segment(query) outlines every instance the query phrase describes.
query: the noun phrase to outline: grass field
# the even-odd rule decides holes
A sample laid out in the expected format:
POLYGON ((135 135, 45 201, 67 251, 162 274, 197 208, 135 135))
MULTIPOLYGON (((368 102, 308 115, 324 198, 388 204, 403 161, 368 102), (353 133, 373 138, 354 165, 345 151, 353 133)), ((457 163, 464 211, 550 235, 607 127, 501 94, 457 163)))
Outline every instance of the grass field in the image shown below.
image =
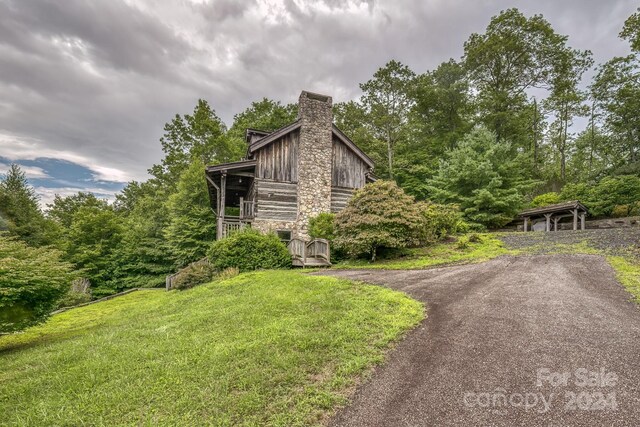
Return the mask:
POLYGON ((379 287, 330 278, 312 277, 290 271, 267 271, 248 274, 181 292, 145 290, 55 315, 46 323, 22 333, 0 338, 0 424, 41 426, 50 425, 215 425, 276 426, 311 425, 319 423, 337 406, 342 404, 355 383, 375 364, 382 361, 387 347, 424 317, 423 306, 403 294, 379 287))
POLYGON ((480 242, 469 242, 466 246, 462 247, 455 242, 449 242, 439 243, 429 247, 409 249, 406 256, 399 258, 386 260, 382 259, 373 263, 363 259, 340 261, 333 268, 349 269, 354 268, 379 269, 421 269, 431 267, 461 263, 483 262, 501 255, 516 254, 517 252, 505 248, 503 242, 490 233, 477 234, 480 238, 480 242))

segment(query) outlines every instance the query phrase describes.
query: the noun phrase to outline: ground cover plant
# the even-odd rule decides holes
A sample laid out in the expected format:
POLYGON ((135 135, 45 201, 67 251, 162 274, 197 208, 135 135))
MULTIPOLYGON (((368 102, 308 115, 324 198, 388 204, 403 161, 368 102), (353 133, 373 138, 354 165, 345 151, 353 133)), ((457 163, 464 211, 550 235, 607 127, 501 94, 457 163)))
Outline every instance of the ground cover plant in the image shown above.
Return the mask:
POLYGON ((319 424, 337 405, 343 404, 348 390, 373 365, 383 360, 385 348, 424 317, 423 306, 401 293, 380 287, 331 278, 309 276, 293 271, 259 271, 183 291, 140 290, 114 299, 74 309, 55 315, 46 323, 19 334, 0 337, 0 412, 4 424, 33 426, 52 425, 259 425, 304 426, 319 424))

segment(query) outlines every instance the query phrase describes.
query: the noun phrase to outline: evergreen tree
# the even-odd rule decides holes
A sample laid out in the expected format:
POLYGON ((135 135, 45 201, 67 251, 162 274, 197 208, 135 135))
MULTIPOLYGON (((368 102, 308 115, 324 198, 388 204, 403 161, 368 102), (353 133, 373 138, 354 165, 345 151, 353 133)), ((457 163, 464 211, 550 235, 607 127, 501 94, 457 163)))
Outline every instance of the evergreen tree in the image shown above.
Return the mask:
POLYGON ((523 205, 525 195, 536 183, 528 178, 523 172, 526 159, 519 155, 513 155, 507 142, 498 142, 495 135, 486 129, 476 129, 464 138, 455 149, 449 151, 441 162, 438 172, 428 183, 431 200, 445 204, 458 204, 463 214, 469 221, 488 227, 500 227, 511 221, 523 205))
POLYGON ((29 184, 25 174, 18 165, 12 164, 6 174, 0 178, 0 216, 2 222, 12 235, 14 235, 31 245, 41 245, 47 243, 46 223, 39 206, 39 200, 33 188, 29 184))
POLYGON ((216 222, 211 208, 202 165, 196 161, 191 164, 183 173, 177 185, 177 191, 169 197, 167 204, 169 221, 165 233, 167 243, 178 266, 183 266, 204 257, 207 250, 216 237, 216 222))

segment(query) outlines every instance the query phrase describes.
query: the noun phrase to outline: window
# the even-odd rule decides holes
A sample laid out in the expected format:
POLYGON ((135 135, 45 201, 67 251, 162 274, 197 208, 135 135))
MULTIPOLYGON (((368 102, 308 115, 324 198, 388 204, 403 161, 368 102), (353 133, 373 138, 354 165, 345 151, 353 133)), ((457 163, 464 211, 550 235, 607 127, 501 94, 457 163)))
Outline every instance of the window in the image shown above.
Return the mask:
POLYGON ((282 242, 287 243, 291 240, 291 230, 276 230, 276 233, 282 242))

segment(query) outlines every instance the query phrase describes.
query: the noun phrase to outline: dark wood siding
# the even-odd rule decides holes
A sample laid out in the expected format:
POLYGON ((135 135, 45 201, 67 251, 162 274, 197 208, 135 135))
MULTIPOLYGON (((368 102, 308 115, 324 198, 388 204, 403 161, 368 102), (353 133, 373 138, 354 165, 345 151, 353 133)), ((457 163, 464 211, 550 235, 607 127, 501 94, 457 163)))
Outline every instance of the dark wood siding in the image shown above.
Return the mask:
POLYGON ((262 180, 256 178, 257 200, 257 204, 256 219, 288 220, 295 221, 297 217, 297 184, 262 180))
POLYGON ((348 188, 360 188, 365 185, 366 173, 369 167, 342 142, 334 136, 333 141, 332 185, 332 186, 348 188))
POLYGON ((299 131, 296 130, 271 143, 255 152, 255 157, 257 161, 256 170, 256 178, 272 180, 282 182, 297 182, 298 178, 298 161, 299 131))
POLYGON ((348 201, 352 196, 355 190, 347 188, 332 187, 331 192, 331 212, 336 213, 340 211, 345 208, 348 201))

